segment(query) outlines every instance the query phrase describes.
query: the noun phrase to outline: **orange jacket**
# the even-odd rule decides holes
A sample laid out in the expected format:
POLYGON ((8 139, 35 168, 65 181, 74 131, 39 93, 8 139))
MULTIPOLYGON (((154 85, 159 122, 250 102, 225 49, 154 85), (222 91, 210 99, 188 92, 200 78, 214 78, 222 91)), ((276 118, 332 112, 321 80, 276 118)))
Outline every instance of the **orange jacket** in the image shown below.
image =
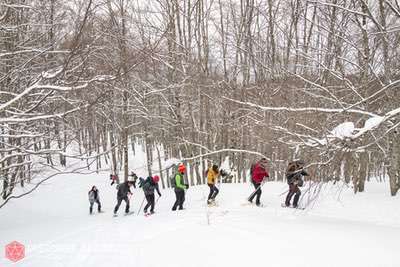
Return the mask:
POLYGON ((210 167, 207 172, 207 183, 210 184, 216 184, 218 175, 219 174, 215 172, 212 168, 213 167, 210 167))

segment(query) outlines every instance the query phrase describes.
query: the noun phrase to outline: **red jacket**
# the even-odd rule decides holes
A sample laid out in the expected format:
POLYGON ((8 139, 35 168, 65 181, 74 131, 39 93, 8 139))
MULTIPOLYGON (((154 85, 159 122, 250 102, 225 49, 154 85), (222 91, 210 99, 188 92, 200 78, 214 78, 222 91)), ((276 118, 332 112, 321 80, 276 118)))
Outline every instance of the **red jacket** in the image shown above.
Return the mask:
POLYGON ((269 177, 269 175, 266 169, 263 168, 260 164, 261 163, 257 163, 254 167, 252 174, 252 180, 257 183, 261 183, 263 181, 264 177, 269 177))

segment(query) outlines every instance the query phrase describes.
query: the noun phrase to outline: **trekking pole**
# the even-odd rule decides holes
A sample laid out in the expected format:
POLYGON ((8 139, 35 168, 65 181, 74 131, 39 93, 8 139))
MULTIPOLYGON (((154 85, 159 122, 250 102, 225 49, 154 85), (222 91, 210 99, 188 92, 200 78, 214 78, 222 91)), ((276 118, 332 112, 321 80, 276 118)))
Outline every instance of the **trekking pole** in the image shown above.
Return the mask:
POLYGON ((250 200, 256 193, 260 188, 261 190, 261 188, 264 184, 265 183, 263 179, 262 183, 260 183, 260 184, 251 194, 248 198, 247 200, 250 201, 250 200))
POLYGON ((145 198, 144 196, 138 211, 137 213, 138 217, 141 210, 145 200, 145 198))

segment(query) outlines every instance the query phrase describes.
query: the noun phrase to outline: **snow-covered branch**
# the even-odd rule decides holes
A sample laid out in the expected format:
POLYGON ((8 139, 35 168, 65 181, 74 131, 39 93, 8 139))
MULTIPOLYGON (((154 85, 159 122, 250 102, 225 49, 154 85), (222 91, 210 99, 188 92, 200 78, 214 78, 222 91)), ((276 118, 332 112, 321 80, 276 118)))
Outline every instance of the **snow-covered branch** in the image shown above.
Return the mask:
POLYGON ((239 104, 252 107, 255 108, 265 111, 278 111, 299 112, 310 112, 331 113, 350 113, 362 115, 367 115, 371 117, 373 117, 377 116, 376 114, 369 112, 361 110, 356 109, 336 108, 332 108, 310 107, 299 108, 289 107, 271 107, 263 106, 249 102, 245 102, 226 97, 224 96, 223 98, 229 101, 239 104))

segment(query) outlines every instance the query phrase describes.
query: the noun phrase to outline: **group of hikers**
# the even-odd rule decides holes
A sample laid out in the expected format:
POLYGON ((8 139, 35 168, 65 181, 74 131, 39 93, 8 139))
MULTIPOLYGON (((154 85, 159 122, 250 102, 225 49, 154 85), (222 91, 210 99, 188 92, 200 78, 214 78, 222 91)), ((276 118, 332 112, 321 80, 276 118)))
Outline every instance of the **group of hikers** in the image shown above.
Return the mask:
MULTIPOLYGON (((289 207, 297 208, 301 192, 299 188, 304 184, 303 176, 308 176, 308 174, 304 169, 305 162, 301 160, 297 160, 289 163, 286 172, 286 177, 289 188, 285 201, 284 206, 289 207), (294 195, 293 203, 291 202, 294 195)), ((247 199, 249 203, 253 203, 254 199, 257 206, 262 206, 261 202, 262 186, 269 178, 267 167, 268 162, 266 158, 262 158, 251 166, 250 171, 251 181, 254 187, 254 190, 247 199)), ((170 181, 175 193, 176 200, 172 207, 172 211, 182 210, 185 199, 185 190, 189 189, 189 184, 185 183, 184 176, 186 172, 186 168, 184 164, 179 164, 176 169, 176 173, 172 176, 170 181)), ((139 188, 142 188, 147 202, 143 210, 145 214, 153 214, 156 202, 155 197, 155 191, 161 197, 158 183, 161 177, 156 176, 150 176, 145 179, 139 177, 139 188)), ((135 189, 138 176, 133 172, 129 175, 134 178, 118 185, 117 198, 117 203, 114 209, 114 215, 116 215, 123 200, 125 203, 125 213, 130 215, 130 198, 132 194, 130 189, 132 185, 135 189)), ((211 205, 215 204, 215 199, 219 192, 217 185, 219 176, 225 177, 227 174, 223 169, 219 169, 218 165, 214 164, 206 172, 207 180, 207 184, 209 188, 209 193, 206 204, 211 205)), ((94 202, 98 208, 98 212, 102 212, 99 192, 95 185, 89 192, 89 198, 90 206, 89 211, 92 215, 94 202)), ((110 175, 111 185, 115 184, 117 179, 116 175, 110 175)))

